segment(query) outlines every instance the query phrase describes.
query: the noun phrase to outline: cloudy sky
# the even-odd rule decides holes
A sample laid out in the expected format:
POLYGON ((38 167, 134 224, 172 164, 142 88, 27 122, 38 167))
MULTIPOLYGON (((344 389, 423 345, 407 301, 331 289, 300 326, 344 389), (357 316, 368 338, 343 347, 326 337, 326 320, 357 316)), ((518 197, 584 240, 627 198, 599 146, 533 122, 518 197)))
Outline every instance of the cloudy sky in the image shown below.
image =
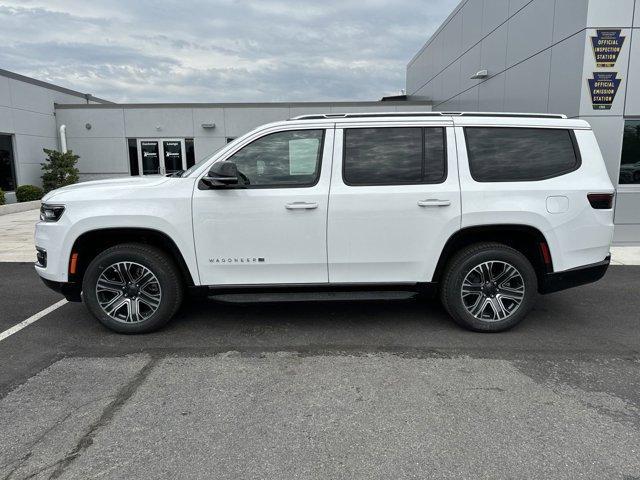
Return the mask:
POLYGON ((320 1, 242 0, 0 0, 0 67, 9 70, 119 102, 166 102, 376 100, 385 95, 396 94, 403 88, 406 64, 460 0, 324 0, 320 1))

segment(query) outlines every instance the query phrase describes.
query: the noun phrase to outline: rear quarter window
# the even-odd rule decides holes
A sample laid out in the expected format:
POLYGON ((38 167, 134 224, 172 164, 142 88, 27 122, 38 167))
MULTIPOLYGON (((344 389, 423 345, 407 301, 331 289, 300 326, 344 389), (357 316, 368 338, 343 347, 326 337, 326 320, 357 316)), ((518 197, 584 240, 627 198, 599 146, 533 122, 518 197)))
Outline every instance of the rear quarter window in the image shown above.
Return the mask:
POLYGON ((573 131, 565 129, 526 128, 508 127, 465 127, 465 133, 470 170, 474 180, 480 182, 510 182, 543 180, 563 175, 578 169, 581 162, 579 152, 573 131))

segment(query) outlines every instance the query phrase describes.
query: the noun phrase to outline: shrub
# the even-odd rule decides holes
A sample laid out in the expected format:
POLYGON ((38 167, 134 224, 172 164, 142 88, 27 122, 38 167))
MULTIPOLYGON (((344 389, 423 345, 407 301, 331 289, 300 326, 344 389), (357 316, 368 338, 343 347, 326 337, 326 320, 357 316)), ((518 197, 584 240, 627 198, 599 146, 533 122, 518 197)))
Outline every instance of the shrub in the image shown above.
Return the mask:
POLYGON ((64 153, 54 150, 44 149, 45 153, 48 157, 42 165, 43 176, 42 174, 44 192, 47 193, 52 190, 68 185, 77 183, 79 179, 79 171, 75 166, 79 158, 78 154, 75 156, 71 150, 64 153))
POLYGON ((44 193, 42 189, 39 187, 31 185, 22 185, 17 187, 15 194, 18 202, 25 202, 39 200, 43 197, 44 193))
POLYGON ((0 206, 5 204, 5 195, 3 190, 1 188, 0 190, 0 206))

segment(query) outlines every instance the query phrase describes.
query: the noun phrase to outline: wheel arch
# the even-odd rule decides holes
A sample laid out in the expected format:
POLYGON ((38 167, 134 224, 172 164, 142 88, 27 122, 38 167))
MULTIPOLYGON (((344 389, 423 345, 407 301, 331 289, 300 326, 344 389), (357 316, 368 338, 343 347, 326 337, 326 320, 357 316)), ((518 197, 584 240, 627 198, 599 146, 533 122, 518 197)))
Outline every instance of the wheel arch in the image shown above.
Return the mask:
POLYGON ((529 225, 511 224, 497 224, 466 227, 457 231, 446 242, 436 265, 433 277, 433 282, 440 282, 449 261, 458 251, 472 244, 482 242, 498 242, 514 248, 524 254, 532 264, 536 272, 539 284, 544 275, 553 271, 553 261, 546 236, 538 229, 529 225))
POLYGON ((69 282, 81 283, 85 272, 91 261, 102 251, 114 245, 125 243, 140 243, 155 246, 171 256, 180 270, 181 276, 186 286, 195 286, 194 277, 188 266, 182 253, 175 242, 168 234, 152 228, 140 227, 108 227, 110 228, 95 229, 84 232, 74 241, 68 261, 70 268, 73 261, 73 255, 77 255, 75 273, 69 272, 69 282))

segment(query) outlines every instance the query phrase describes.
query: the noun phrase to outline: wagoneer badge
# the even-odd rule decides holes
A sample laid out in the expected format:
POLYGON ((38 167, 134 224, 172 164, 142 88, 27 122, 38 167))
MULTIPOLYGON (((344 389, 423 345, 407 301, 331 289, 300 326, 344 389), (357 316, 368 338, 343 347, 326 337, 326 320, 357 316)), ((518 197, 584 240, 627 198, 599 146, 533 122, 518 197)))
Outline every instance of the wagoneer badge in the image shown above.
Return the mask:
POLYGON ((210 263, 223 264, 235 264, 242 263, 246 264, 257 263, 264 263, 266 258, 262 257, 225 257, 223 258, 210 258, 209 261, 210 263))

